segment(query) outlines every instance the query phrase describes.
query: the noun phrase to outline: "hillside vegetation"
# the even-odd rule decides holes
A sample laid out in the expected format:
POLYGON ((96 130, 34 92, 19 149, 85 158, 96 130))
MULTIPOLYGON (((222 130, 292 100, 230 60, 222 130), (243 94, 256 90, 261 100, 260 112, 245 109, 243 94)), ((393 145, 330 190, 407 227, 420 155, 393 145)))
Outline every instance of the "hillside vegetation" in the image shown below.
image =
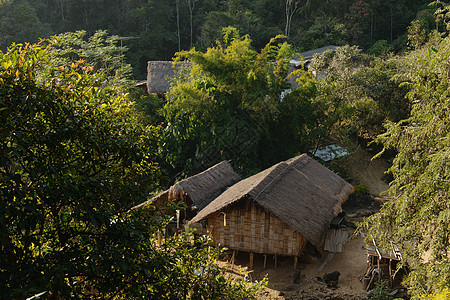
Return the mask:
POLYGON ((205 50, 214 45, 216 40, 221 38, 221 28, 231 26, 237 28, 240 32, 251 36, 256 49, 262 49, 271 38, 279 34, 285 34, 296 50, 300 52, 328 45, 358 44, 362 49, 372 48, 377 52, 386 47, 398 51, 407 47, 407 28, 414 19, 414 31, 427 33, 435 27, 433 12, 426 5, 431 1, 423 0, 399 0, 395 1, 373 0, 251 0, 83 0, 2 0, 0 4, 0 50, 4 50, 13 42, 37 42, 39 38, 45 38, 55 34, 85 30, 90 37, 98 30, 107 30, 110 34, 120 36, 120 45, 128 47, 127 60, 133 67, 135 79, 145 79, 147 60, 170 60, 177 51, 188 50, 194 46, 199 50, 205 50))
MULTIPOLYGON (((412 297, 445 295, 450 285, 450 183, 450 125, 449 80, 450 68, 449 5, 438 2, 414 15, 420 5, 415 1, 327 1, 330 5, 320 5, 314 1, 257 2, 233 1, 115 1, 115 5, 105 6, 108 1, 11 1, 0 1, 0 29, 16 28, 17 36, 2 35, 0 61, 0 298, 26 298, 41 292, 54 299, 77 298, 152 299, 245 299, 254 297, 265 282, 232 281, 214 262, 220 251, 206 246, 208 239, 193 241, 191 236, 178 236, 157 242, 157 233, 163 231, 170 218, 155 209, 129 210, 175 181, 201 171, 222 160, 230 160, 241 175, 248 176, 280 161, 305 152, 312 154, 321 147, 335 142, 345 146, 360 143, 380 150, 379 154, 390 160, 390 200, 376 214, 364 220, 360 228, 384 245, 394 242, 401 248, 410 271, 405 282, 412 297), (181 48, 189 49, 175 54, 175 60, 189 60, 192 66, 178 72, 165 99, 133 88, 131 62, 136 76, 149 58, 170 58, 181 48), (290 90, 287 81, 290 60, 298 49, 333 43, 344 46, 315 57, 308 70, 294 72, 300 87, 290 90), (9 44, 13 40, 24 41, 71 28, 88 31, 64 32, 35 44, 9 44), (293 5, 290 29, 279 19, 287 5, 293 5), (401 53, 393 54, 398 44, 393 41, 405 34, 398 26, 409 25, 401 53), (177 48, 177 16, 192 27, 183 22, 182 47, 177 48), (379 30, 383 20, 390 24, 390 30, 379 30), (313 28, 319 33, 308 40, 306 34, 313 28), (118 37, 96 28, 105 26, 118 37), (105 21, 107 15, 116 17, 114 22, 105 21), (122 43, 130 43, 128 53, 122 43), (391 13, 381 15, 380 8, 391 13)), ((182 209, 182 203, 170 203, 172 210, 182 209)))

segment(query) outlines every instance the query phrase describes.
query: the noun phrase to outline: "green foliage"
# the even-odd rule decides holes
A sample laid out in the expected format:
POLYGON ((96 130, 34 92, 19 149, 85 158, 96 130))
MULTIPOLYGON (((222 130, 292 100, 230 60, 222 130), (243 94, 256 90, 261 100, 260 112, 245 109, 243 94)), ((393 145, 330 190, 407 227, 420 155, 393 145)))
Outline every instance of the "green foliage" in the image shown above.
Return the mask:
MULTIPOLYGON (((195 1, 195 7, 192 12, 192 34, 193 39, 191 43, 191 12, 188 6, 191 1, 178 0, 174 1, 143 0, 112 0, 108 1, 50 0, 41 1, 29 0, 6 0, 0 2, 0 49, 4 50, 13 42, 34 42, 41 38, 64 32, 84 30, 89 37, 99 30, 105 30, 120 37, 121 42, 128 47, 127 60, 133 67, 133 75, 139 79, 145 79, 146 65, 149 60, 170 60, 176 51, 187 49, 194 45, 199 49, 204 50, 215 45, 215 40, 220 39, 221 28, 227 26, 237 27, 242 33, 251 35, 255 49, 261 49, 272 37, 285 32, 286 22, 286 1, 212 0, 195 1)), ((290 21, 289 40, 300 52, 328 45, 358 44, 362 48, 369 48, 376 40, 386 40, 391 43, 398 42, 396 51, 404 49, 407 41, 401 38, 419 10, 430 1, 418 0, 399 0, 395 1, 369 0, 309 0, 300 2, 300 8, 290 21)))
POLYGON ((0 55, 0 181, 0 299, 23 299, 45 291, 50 298, 63 299, 73 298, 156 299, 205 299, 211 296, 221 299, 230 295, 237 299, 249 299, 259 287, 244 281, 232 282, 218 266, 213 263, 219 252, 215 249, 195 246, 189 242, 193 236, 182 236, 165 239, 163 246, 158 246, 152 237, 170 221, 153 207, 129 212, 130 207, 145 200, 160 178, 162 173, 154 161, 157 137, 151 127, 144 127, 134 119, 132 107, 119 86, 104 85, 108 72, 102 70, 94 71, 94 66, 81 62, 56 66, 50 46, 45 48, 38 45, 14 45, 0 55), (204 272, 197 276, 194 271, 202 268, 204 272))
POLYGON ((376 56, 384 56, 393 51, 394 50, 394 46, 391 44, 390 44, 385 40, 378 40, 373 46, 367 50, 367 52, 376 56))
POLYGON ((292 28, 292 33, 289 40, 292 43, 301 51, 305 51, 330 45, 344 45, 347 41, 347 30, 342 19, 337 18, 333 16, 327 16, 319 15, 314 18, 314 21, 307 30, 300 28, 292 28))
POLYGON ((389 300, 393 299, 393 297, 389 295, 390 291, 389 288, 386 283, 382 282, 376 285, 376 287, 369 291, 369 299, 372 300, 389 300))
POLYGON ((227 27, 224 31, 225 45, 218 43, 216 47, 210 48, 205 52, 199 52, 194 49, 176 54, 178 59, 188 59, 193 64, 190 73, 178 79, 172 87, 168 96, 169 100, 164 109, 167 126, 162 138, 163 154, 176 170, 194 173, 223 159, 233 159, 233 165, 245 173, 258 170, 271 164, 305 150, 311 145, 311 141, 302 138, 314 130, 317 120, 310 100, 315 91, 314 79, 304 76, 304 84, 295 94, 282 96, 288 87, 286 79, 289 67, 289 61, 293 54, 291 47, 278 36, 272 39, 259 53, 251 47, 251 41, 248 36, 238 37, 235 29, 227 27))
POLYGON ((316 58, 310 65, 310 69, 323 79, 318 82, 318 94, 317 101, 323 103, 323 107, 328 107, 328 116, 330 120, 334 120, 338 128, 349 130, 353 133, 366 138, 373 138, 384 131, 382 124, 385 120, 398 121, 408 116, 410 107, 409 102, 405 97, 407 89, 399 86, 399 82, 390 79, 402 69, 402 62, 395 57, 384 59, 380 59, 364 53, 357 46, 343 46, 333 51, 329 50, 316 58))
POLYGON ((354 188, 354 195, 358 197, 358 196, 367 195, 369 194, 369 188, 367 186, 361 185, 355 185, 354 188))
POLYGON ((445 300, 450 298, 450 292, 449 288, 444 288, 444 289, 440 291, 436 291, 436 292, 422 297, 420 298, 431 300, 445 300))
POLYGON ((69 32, 53 36, 44 42, 49 44, 50 55, 55 66, 63 65, 67 65, 81 60, 85 63, 91 66, 96 70, 101 70, 106 76, 102 86, 108 85, 117 87, 126 85, 130 86, 131 82, 128 78, 131 72, 131 66, 125 62, 125 54, 126 48, 118 46, 119 36, 111 36, 105 31, 99 30, 87 39, 85 31, 69 32))
POLYGON ((128 102, 111 88, 101 86, 106 77, 100 72, 91 72, 92 67, 82 63, 56 67, 47 64, 51 61, 46 50, 36 46, 25 46, 15 45, 1 56, 1 84, 0 95, 3 100, 0 108, 1 156, 0 174, 1 216, 0 226, 1 234, 2 294, 14 297, 45 289, 64 295, 84 284, 80 278, 85 277, 92 281, 95 288, 101 290, 120 288, 122 274, 111 272, 115 268, 125 271, 135 256, 130 245, 137 241, 131 228, 141 226, 132 219, 126 219, 124 213, 131 205, 143 201, 159 175, 157 166, 153 164, 150 157, 155 139, 131 119, 128 102), (119 281, 116 285, 102 286, 103 281, 119 281), (116 245, 115 253, 104 250, 116 245), (44 70, 54 77, 43 76, 44 70))
POLYGON ((3 50, 7 48, 12 42, 37 42, 40 36, 45 36, 50 33, 50 28, 38 18, 36 11, 32 6, 32 5, 24 1, 12 3, 11 1, 7 1, 0 3, 0 49, 3 50))
POLYGON ((143 90, 139 88, 135 88, 130 91, 129 98, 133 100, 134 102, 133 108, 135 113, 134 113, 138 118, 140 123, 148 125, 158 126, 163 124, 164 120, 165 120, 163 115, 162 110, 166 102, 155 94, 146 94, 143 90))
POLYGON ((414 20, 413 20, 408 28, 408 45, 410 48, 415 49, 425 44, 432 29, 434 29, 436 25, 436 19, 433 15, 433 9, 427 9, 419 12, 414 20))
POLYGON ((411 88, 407 96, 413 104, 410 117, 397 123, 391 122, 386 123, 387 132, 377 139, 384 144, 385 149, 394 149, 398 152, 390 169, 394 177, 389 192, 394 196, 393 200, 385 204, 379 213, 370 217, 365 223, 369 230, 369 235, 387 243, 393 241, 401 245, 406 259, 412 270, 406 280, 413 295, 427 294, 450 286, 449 236, 450 232, 449 185, 450 164, 449 155, 450 113, 448 99, 450 48, 450 39, 436 37, 425 46, 412 52, 403 59, 406 69, 397 76, 411 88))

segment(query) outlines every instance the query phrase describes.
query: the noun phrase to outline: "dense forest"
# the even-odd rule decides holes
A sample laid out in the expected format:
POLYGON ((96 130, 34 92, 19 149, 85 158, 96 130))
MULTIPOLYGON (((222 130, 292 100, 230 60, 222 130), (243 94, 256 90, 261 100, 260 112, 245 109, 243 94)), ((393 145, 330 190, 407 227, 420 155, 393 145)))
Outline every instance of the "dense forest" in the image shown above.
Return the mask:
POLYGON ((1 0, 0 5, 0 49, 4 50, 13 42, 35 42, 39 39, 63 32, 85 30, 90 37, 96 30, 107 30, 109 34, 120 36, 120 45, 128 47, 127 60, 133 67, 135 79, 145 79, 147 60, 170 60, 177 51, 189 49, 194 46, 199 50, 205 50, 221 38, 221 27, 233 26, 243 34, 249 34, 256 49, 261 49, 273 37, 279 34, 285 34, 296 51, 300 52, 328 45, 358 45, 363 49, 369 49, 378 41, 383 40, 397 51, 407 48, 407 28, 417 16, 422 24, 427 23, 427 31, 435 26, 432 11, 426 11, 429 1, 419 0, 384 1, 378 0, 288 0, 284 1, 259 0, 255 1, 239 0, 170 0, 166 1, 154 0, 87 0, 83 1, 69 0, 1 0))
MULTIPOLYGON (((191 234, 167 237, 162 246, 156 246, 155 234, 164 230, 171 218, 157 209, 129 210, 175 181, 196 173, 224 159, 230 160, 244 178, 280 161, 305 152, 312 153, 321 146, 337 142, 345 146, 360 142, 369 143, 390 161, 390 200, 377 213, 365 219, 360 228, 383 245, 394 241, 400 246, 410 271, 404 282, 411 297, 446 297, 450 284, 450 199, 450 121, 449 89, 450 59, 450 6, 439 1, 428 7, 425 1, 216 1, 212 0, 160 1, 74 1, 70 0, 16 1, 2 0, 0 10, 0 298, 23 299, 39 294, 50 299, 83 298, 126 299, 246 299, 254 297, 266 281, 232 280, 214 262, 222 250, 208 246, 208 238, 193 239, 191 234), (190 67, 180 69, 164 98, 134 88, 135 79, 144 78, 148 59, 172 59, 191 62, 190 67), (297 52, 330 44, 343 46, 315 57, 308 70, 302 68, 293 73, 299 86, 289 90, 290 60, 297 52), (32 44, 11 44, 28 41, 32 44)), ((183 208, 183 203, 169 203, 173 211, 183 208)))

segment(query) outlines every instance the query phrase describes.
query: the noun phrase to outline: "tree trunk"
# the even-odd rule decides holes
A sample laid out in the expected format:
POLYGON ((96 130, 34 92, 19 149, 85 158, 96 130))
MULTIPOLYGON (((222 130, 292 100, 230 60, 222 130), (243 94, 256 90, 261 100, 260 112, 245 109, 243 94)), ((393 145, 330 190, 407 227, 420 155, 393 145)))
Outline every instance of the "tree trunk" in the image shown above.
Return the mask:
POLYGON ((285 31, 285 35, 288 39, 289 38, 290 32, 291 23, 293 15, 298 12, 299 8, 299 0, 286 0, 285 4, 286 22, 285 31))
POLYGON ((61 10, 61 14, 62 20, 65 20, 64 13, 64 0, 59 0, 61 10))
POLYGON ((177 26, 177 30, 178 46, 178 50, 180 53, 181 49, 181 41, 180 26, 179 9, 179 0, 176 0, 176 12, 177 26))
POLYGON ((393 15, 394 17, 392 6, 390 6, 390 43, 392 43, 393 39, 393 15))
POLYGON ((193 11, 195 6, 195 2, 199 1, 197 0, 185 0, 188 6, 190 17, 190 47, 192 47, 193 43, 193 11))

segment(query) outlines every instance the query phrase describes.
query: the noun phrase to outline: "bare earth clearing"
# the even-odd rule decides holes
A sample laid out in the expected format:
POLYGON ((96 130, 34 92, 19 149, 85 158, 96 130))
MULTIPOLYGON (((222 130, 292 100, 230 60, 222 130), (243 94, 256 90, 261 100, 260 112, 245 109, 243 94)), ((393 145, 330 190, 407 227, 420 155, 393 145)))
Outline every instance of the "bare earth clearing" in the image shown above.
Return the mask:
MULTIPOLYGON (((321 272, 316 271, 327 256, 328 252, 321 250, 321 258, 316 254, 312 248, 307 248, 299 260, 299 272, 293 269, 293 257, 278 257, 276 269, 273 255, 268 255, 266 269, 264 270, 264 256, 260 254, 254 256, 254 267, 250 275, 252 280, 260 280, 267 276, 269 281, 268 286, 257 299, 367 299, 368 294, 364 289, 361 279, 367 267, 367 262, 364 242, 362 236, 355 236, 344 245, 344 252, 336 254, 321 272), (318 281, 315 277, 322 277, 323 273, 328 273, 339 270, 340 274, 339 283, 336 289, 329 288, 323 283, 318 281), (294 283, 294 277, 298 278, 294 283)), ((345 159, 347 172, 353 177, 353 185, 361 184, 368 187, 370 191, 375 197, 370 197, 362 203, 344 205, 344 209, 347 213, 346 220, 355 223, 361 221, 363 217, 371 214, 378 210, 381 202, 386 199, 377 195, 388 189, 388 185, 383 181, 382 177, 386 168, 386 162, 381 159, 370 161, 371 156, 362 150, 358 151, 345 159)), ((248 267, 249 259, 249 253, 239 252, 233 266, 225 259, 218 263, 228 268, 231 276, 239 276, 241 270, 248 267)), ((353 232, 353 228, 348 228, 349 232, 353 232)))

